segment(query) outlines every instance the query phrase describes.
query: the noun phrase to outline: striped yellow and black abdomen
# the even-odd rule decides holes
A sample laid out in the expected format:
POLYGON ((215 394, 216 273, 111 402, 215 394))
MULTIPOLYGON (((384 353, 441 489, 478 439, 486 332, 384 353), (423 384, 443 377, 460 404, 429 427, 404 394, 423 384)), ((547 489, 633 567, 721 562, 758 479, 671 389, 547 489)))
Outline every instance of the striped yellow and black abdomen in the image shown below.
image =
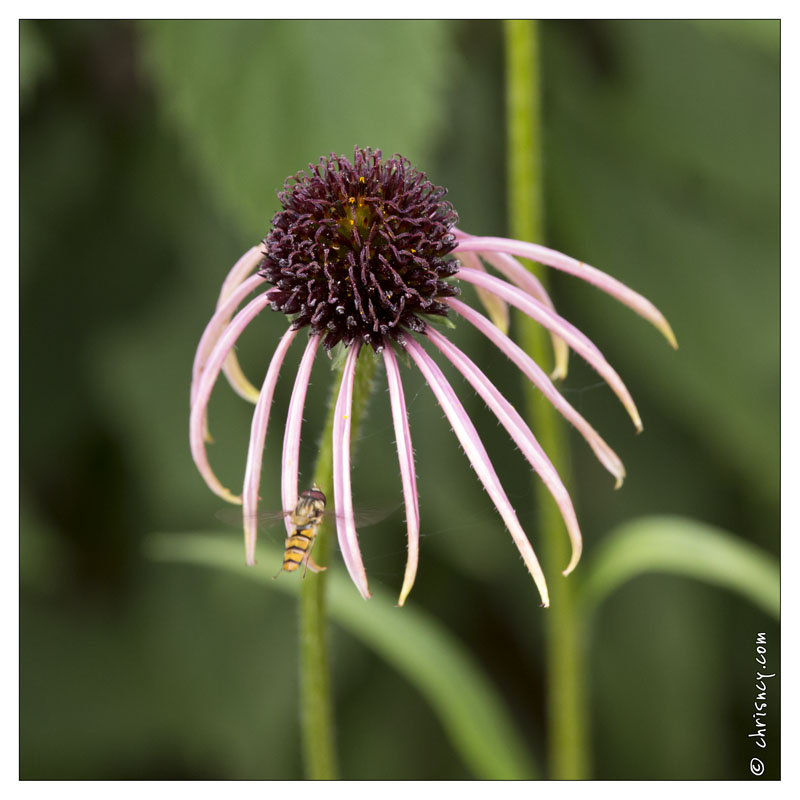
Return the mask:
POLYGON ((313 529, 295 529, 294 533, 286 540, 283 569, 290 572, 296 571, 300 566, 305 558, 312 542, 314 533, 313 529))

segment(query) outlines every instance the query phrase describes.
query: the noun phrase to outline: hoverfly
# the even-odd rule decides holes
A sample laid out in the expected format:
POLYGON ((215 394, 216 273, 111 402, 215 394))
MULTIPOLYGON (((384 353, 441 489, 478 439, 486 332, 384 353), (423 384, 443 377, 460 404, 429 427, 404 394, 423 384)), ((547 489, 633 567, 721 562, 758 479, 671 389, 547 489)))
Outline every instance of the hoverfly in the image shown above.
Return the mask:
MULTIPOLYGON (((325 495, 317 485, 313 483, 312 488, 302 492, 294 509, 272 512, 260 512, 254 515, 260 527, 267 527, 288 517, 293 530, 285 540, 283 564, 274 577, 277 578, 282 571, 295 572, 303 565, 303 576, 308 569, 315 573, 327 570, 326 566, 319 565, 314 562, 311 555, 319 528, 324 520, 339 516, 335 512, 325 509, 327 501, 325 495)), ((371 509, 355 512, 354 522, 361 528, 376 524, 390 514, 394 509, 371 509)), ((219 518, 230 524, 241 525, 243 516, 229 508, 216 514, 219 518)))
POLYGON ((311 554, 318 530, 322 522, 327 498, 315 483, 311 489, 301 493, 295 509, 289 514, 294 531, 286 540, 282 570, 289 572, 296 571, 301 564, 315 572, 320 572, 328 568, 316 564, 312 559, 311 554))

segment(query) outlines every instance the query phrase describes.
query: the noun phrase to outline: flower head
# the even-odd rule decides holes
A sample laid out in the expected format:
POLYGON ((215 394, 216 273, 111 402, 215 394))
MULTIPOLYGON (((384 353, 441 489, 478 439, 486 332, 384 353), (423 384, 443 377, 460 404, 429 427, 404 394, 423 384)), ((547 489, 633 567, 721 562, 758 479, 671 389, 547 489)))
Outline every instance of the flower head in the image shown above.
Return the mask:
POLYGON ((273 395, 285 354, 300 330, 308 327, 309 336, 292 391, 285 430, 282 463, 282 504, 292 510, 298 502, 299 446, 307 386, 319 344, 328 350, 340 343, 347 349, 333 427, 334 496, 339 544, 348 571, 364 598, 370 597, 353 514, 350 480, 350 428, 354 377, 360 349, 366 344, 382 357, 386 371, 407 517, 408 561, 399 603, 404 604, 417 572, 420 519, 412 443, 396 349, 404 351, 425 377, 482 483, 497 508, 539 589, 543 605, 548 605, 547 585, 542 570, 471 420, 441 370, 419 342, 427 339, 468 381, 504 427, 557 501, 572 543, 572 557, 563 574, 571 572, 581 556, 581 534, 571 499, 556 471, 521 415, 466 354, 428 323, 452 313, 477 328, 509 358, 581 434, 620 486, 626 472, 618 456, 560 393, 543 369, 506 335, 503 318, 511 304, 547 328, 552 336, 556 366, 552 379, 566 376, 570 348, 596 369, 625 406, 638 430, 642 430, 639 414, 623 382, 598 349, 584 334, 558 315, 543 285, 515 259, 522 256, 580 277, 620 300, 657 326, 673 346, 677 346, 667 321, 649 301, 603 272, 540 245, 493 237, 474 237, 456 228, 457 216, 442 190, 400 156, 383 160, 380 151, 356 148, 353 161, 332 155, 287 180, 279 197, 282 205, 262 246, 253 248, 236 263, 223 284, 215 312, 200 341, 194 363, 191 396, 190 442, 196 465, 211 489, 229 502, 244 504, 246 563, 255 564, 256 522, 262 456, 273 395), (242 494, 235 495, 218 481, 209 464, 205 446, 210 439, 206 419, 208 399, 221 369, 239 395, 256 403, 242 494), (232 347, 253 318, 268 306, 291 319, 273 354, 260 392, 243 376, 232 347), (459 282, 474 284, 496 324, 459 298, 459 282), (237 314, 238 307, 253 293, 255 297, 237 314), (488 274, 483 262, 506 279, 488 274))
POLYGON ((263 243, 265 256, 258 271, 275 288, 270 297, 271 308, 293 316, 293 328, 309 327, 311 335, 324 335, 323 346, 329 350, 336 344, 368 343, 379 353, 388 339, 398 340, 403 331, 424 331, 423 315, 448 315, 444 299, 458 294, 458 288, 444 281, 457 270, 457 262, 445 258, 457 244, 451 231, 458 219, 453 207, 444 200, 445 190, 435 186, 400 156, 383 161, 380 152, 356 149, 353 162, 333 155, 287 181, 279 196, 283 209, 272 218, 273 227, 263 243))

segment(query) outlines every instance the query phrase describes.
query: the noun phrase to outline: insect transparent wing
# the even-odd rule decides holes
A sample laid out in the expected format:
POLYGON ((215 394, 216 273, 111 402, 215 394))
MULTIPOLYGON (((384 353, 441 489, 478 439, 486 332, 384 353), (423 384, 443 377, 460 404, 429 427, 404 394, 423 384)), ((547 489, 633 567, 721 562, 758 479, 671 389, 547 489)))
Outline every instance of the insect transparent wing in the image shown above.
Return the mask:
MULTIPOLYGON (((292 511, 264 511, 251 515, 251 519, 255 520, 258 528, 267 528, 276 524, 292 514, 292 511)), ((216 518, 229 525, 237 527, 242 527, 244 522, 244 516, 242 510, 238 508, 225 508, 216 513, 216 518)))
MULTIPOLYGON (((398 505, 386 507, 361 507, 354 510, 353 519, 356 527, 367 527, 377 524, 391 515, 400 506, 398 505)), ((259 512, 251 516, 259 528, 268 528, 283 520, 295 512, 291 511, 271 511, 259 512)), ((244 516, 240 508, 225 508, 216 513, 217 519, 231 526, 239 527, 243 526, 244 516)), ((331 521, 338 519, 343 519, 344 515, 338 514, 332 510, 327 510, 322 513, 323 519, 331 521)))
MULTIPOLYGON (((363 528, 375 525, 387 518, 399 507, 400 504, 388 507, 361 507, 354 510, 353 516, 353 520, 356 526, 363 528)), ((335 511, 330 510, 323 512, 324 519, 344 519, 344 514, 337 514, 335 511)))

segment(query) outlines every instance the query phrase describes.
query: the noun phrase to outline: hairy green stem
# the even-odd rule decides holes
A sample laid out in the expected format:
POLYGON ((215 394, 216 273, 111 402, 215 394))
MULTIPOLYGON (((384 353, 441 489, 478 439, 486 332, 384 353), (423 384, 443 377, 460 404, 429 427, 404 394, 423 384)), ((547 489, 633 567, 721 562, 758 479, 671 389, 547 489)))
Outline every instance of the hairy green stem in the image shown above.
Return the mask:
MULTIPOLYGON (((583 670, 581 631, 576 614, 575 578, 563 578, 560 574, 570 559, 569 541, 557 506, 542 483, 536 481, 538 528, 535 545, 541 551, 543 568, 548 578, 551 606, 545 613, 547 652, 547 761, 552 779, 585 779, 590 768, 587 733, 585 676, 583 670)), ((504 23, 507 99, 508 199, 511 237, 542 243, 544 230, 538 23, 527 20, 508 20, 504 23)), ((565 435, 561 421, 553 407, 526 381, 526 416, 541 444, 566 484, 570 485, 565 435)), ((542 366, 552 363, 549 338, 543 328, 525 316, 517 315, 521 345, 542 366)), ((546 275, 539 264, 527 264, 546 286, 546 275)))
MULTIPOLYGON (((330 679, 330 662, 326 620, 326 573, 308 573, 302 583, 299 608, 300 719, 305 774, 307 778, 317 780, 332 780, 338 778, 330 679)), ((314 480, 329 499, 333 496, 332 476, 333 466, 332 440, 335 408, 341 379, 341 368, 332 386, 327 419, 314 472, 314 480)), ((367 407, 378 360, 372 352, 364 350, 359 357, 354 385, 351 430, 351 438, 355 441, 357 431, 367 407)), ((323 565, 327 565, 331 548, 331 524, 325 521, 320 527, 314 546, 314 560, 323 565)))

